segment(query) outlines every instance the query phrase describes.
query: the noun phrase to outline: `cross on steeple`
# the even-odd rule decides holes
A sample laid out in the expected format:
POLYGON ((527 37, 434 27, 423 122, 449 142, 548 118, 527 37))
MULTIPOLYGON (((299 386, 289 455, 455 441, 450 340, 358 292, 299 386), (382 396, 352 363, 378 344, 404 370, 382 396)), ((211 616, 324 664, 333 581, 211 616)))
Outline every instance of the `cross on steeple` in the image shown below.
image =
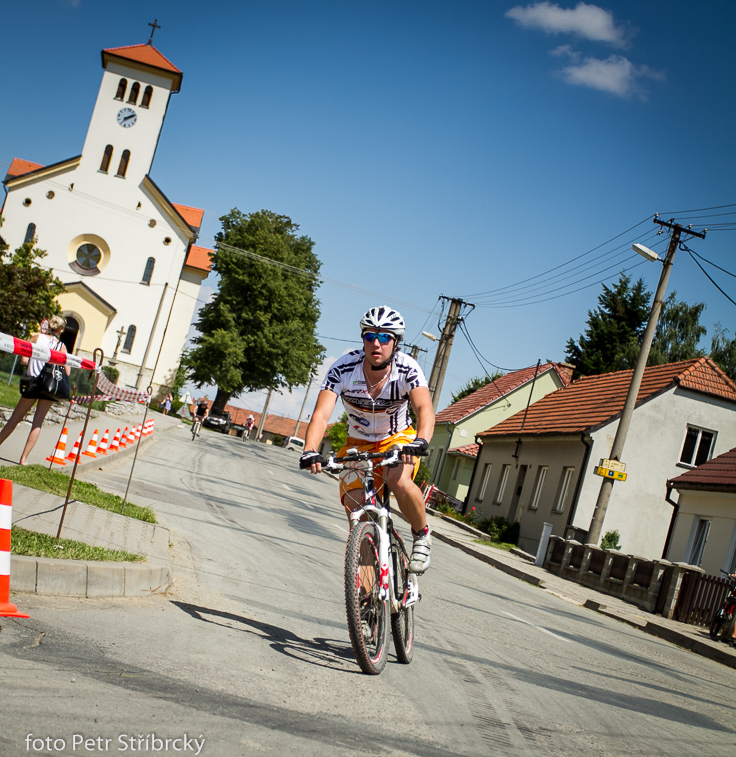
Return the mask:
POLYGON ((161 26, 157 24, 157 19, 155 19, 153 23, 148 23, 147 25, 151 26, 152 30, 147 44, 150 45, 152 44, 153 35, 154 35, 156 29, 160 29, 162 27, 161 26))

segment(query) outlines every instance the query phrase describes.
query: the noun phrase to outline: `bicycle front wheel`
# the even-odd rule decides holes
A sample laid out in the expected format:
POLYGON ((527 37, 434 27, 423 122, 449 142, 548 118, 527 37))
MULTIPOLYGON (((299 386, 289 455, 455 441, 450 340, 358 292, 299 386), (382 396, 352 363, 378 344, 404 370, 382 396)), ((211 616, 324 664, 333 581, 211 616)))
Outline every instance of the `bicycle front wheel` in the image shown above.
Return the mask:
POLYGON ((407 664, 412 660, 414 648, 414 606, 405 607, 409 592, 409 582, 408 563, 402 540, 395 532, 392 536, 391 551, 394 573, 394 595, 400 606, 399 610, 391 615, 391 627, 397 659, 402 663, 407 664))
POLYGON ((348 540, 345 558, 345 595, 348 630, 356 660, 364 673, 375 675, 380 674, 386 663, 388 646, 389 609, 388 598, 380 598, 380 564, 378 552, 379 534, 375 524, 368 522, 359 522, 354 525, 348 540))

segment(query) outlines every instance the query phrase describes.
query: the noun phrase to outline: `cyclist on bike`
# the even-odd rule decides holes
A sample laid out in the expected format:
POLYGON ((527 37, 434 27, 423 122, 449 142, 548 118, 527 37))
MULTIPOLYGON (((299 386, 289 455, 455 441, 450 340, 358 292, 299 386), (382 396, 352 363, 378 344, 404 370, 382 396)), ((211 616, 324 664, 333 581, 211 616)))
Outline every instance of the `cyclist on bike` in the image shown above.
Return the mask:
MULTIPOLYGON (((199 422, 200 426, 200 430, 203 421, 206 417, 209 409, 206 398, 201 398, 196 408, 195 415, 195 420, 199 422)), ((199 436, 199 428, 197 431, 197 436, 199 436)))
MULTIPOLYGON (((361 451, 384 452, 397 445, 403 445, 400 465, 391 469, 378 468, 373 472, 377 492, 383 485, 385 477, 401 511, 410 523, 414 540, 409 571, 422 574, 430 565, 431 536, 427 523, 422 493, 413 480, 419 465, 418 453, 426 452, 434 429, 434 412, 426 378, 415 360, 398 349, 405 332, 405 322, 396 310, 384 306, 371 308, 359 322, 364 346, 341 357, 332 365, 323 383, 306 433, 305 450, 300 459, 300 467, 318 474, 327 459, 315 452, 323 438, 330 417, 340 395, 347 414, 348 436, 345 446, 337 453, 342 456, 348 448, 355 447, 361 451), (409 403, 417 417, 417 429, 413 429, 409 409, 409 403)), ((346 470, 341 474, 340 487, 341 500, 347 512, 362 505, 362 483, 354 471, 346 470)))

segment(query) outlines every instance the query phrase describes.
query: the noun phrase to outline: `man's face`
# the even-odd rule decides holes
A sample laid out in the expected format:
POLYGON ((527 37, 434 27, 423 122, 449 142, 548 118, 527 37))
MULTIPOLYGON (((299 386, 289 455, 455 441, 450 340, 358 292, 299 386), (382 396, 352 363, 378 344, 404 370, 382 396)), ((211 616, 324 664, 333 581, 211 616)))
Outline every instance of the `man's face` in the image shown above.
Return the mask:
POLYGON ((363 345, 366 358, 372 366, 379 366, 388 361, 393 352, 395 344, 395 337, 385 332, 363 332, 363 345))

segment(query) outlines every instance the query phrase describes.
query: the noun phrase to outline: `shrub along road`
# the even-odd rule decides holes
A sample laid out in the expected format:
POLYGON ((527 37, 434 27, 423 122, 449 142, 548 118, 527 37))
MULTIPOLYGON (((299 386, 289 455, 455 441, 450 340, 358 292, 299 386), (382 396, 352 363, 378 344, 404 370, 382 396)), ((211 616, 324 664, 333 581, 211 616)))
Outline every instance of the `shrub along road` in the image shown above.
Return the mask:
MULTIPOLYGON (((194 443, 187 428, 161 434, 139 459, 130 495, 137 504, 152 506, 160 523, 171 529, 174 585, 168 596, 129 600, 89 600, 18 595, 15 602, 32 616, 29 620, 0 619, 0 663, 4 705, 0 710, 1 754, 31 754, 26 737, 64 739, 67 750, 36 753, 71 754, 74 735, 111 742, 86 754, 117 754, 132 736, 150 739, 137 752, 164 755, 152 738, 205 738, 202 755, 248 755, 268 750, 275 754, 557 755, 583 753, 610 755, 654 755, 731 754, 736 736, 733 719, 736 686, 733 671, 536 589, 437 541, 431 569, 421 581, 423 599, 417 609, 417 647, 412 665, 399 665, 392 653, 381 677, 362 676, 353 659, 344 620, 342 565, 347 523, 336 501, 336 482, 327 476, 313 477, 296 470, 297 454, 208 432, 194 443)), ((85 478, 114 493, 125 489, 128 468, 108 461, 101 470, 85 472, 85 478)))

